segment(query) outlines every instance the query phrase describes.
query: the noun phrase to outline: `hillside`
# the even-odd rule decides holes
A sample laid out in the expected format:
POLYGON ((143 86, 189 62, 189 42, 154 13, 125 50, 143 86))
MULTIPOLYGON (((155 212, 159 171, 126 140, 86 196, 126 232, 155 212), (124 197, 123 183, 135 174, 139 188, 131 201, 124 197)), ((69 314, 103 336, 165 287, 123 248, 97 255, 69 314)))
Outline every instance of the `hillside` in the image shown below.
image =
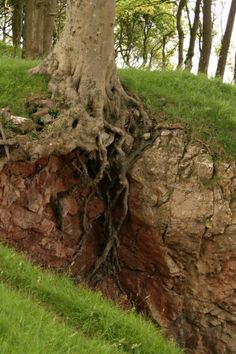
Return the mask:
MULTIPOLYGON (((203 75, 196 76, 184 71, 157 71, 155 72, 129 69, 119 71, 121 79, 124 85, 128 90, 137 94, 142 99, 144 103, 154 114, 159 113, 158 119, 171 122, 181 122, 189 131, 193 139, 197 139, 207 144, 212 154, 217 157, 236 158, 236 87, 232 85, 222 83, 220 79, 215 79, 209 80, 203 75)), ((26 115, 25 102, 26 98, 38 94, 42 94, 47 95, 47 78, 42 76, 33 76, 26 73, 26 70, 35 66, 35 61, 17 59, 9 57, 9 51, 0 47, 0 108, 8 106, 14 115, 26 115)))
POLYGON ((208 145, 213 155, 230 158, 236 158, 236 86, 222 83, 221 79, 209 79, 204 75, 200 75, 196 76, 185 71, 161 71, 121 70, 120 75, 124 85, 131 91, 136 93, 153 112, 165 112, 165 119, 174 122, 181 122, 189 131, 193 139, 199 139, 208 145))
POLYGON ((156 329, 151 323, 146 321, 141 317, 132 312, 126 313, 105 300, 98 294, 81 287, 77 287, 69 280, 58 275, 44 271, 32 265, 22 256, 0 245, 0 289, 1 293, 0 314, 0 342, 1 354, 15 353, 19 354, 60 353, 89 353, 112 354, 118 353, 177 354, 182 352, 172 343, 167 341, 156 329))
MULTIPOLYGON (((139 307, 146 310, 156 321, 167 328, 183 346, 194 350, 211 348, 213 354, 223 342, 229 349, 232 345, 230 324, 231 314, 224 306, 225 292, 231 282, 231 273, 227 271, 233 250, 231 239, 235 226, 235 170, 234 165, 221 162, 222 158, 234 159, 236 155, 236 128, 235 87, 223 84, 218 80, 209 80, 203 76, 195 76, 185 72, 154 72, 130 70, 120 70, 120 76, 127 89, 139 95, 149 110, 156 118, 160 134, 152 147, 144 152, 130 173, 130 183, 129 214, 121 233, 121 260, 124 270, 120 279, 127 292, 139 307), (218 336, 225 315, 230 320, 218 336), (211 305, 205 310, 202 305, 202 299, 211 305), (217 293, 219 281, 222 285, 221 294, 217 293), (210 338, 216 338, 212 345, 210 338), (212 332, 207 330, 213 326, 212 332)), ((103 300, 101 296, 74 286, 71 281, 33 267, 22 257, 0 246, 1 291, 3 298, 1 307, 2 319, 1 353, 33 353, 45 352, 54 353, 164 353, 180 353, 173 343, 167 342, 152 325, 130 311, 128 315, 103 300)), ((99 194, 89 194, 81 181, 81 171, 75 163, 76 157, 74 153, 58 156, 54 154, 31 163, 17 158, 8 164, 6 157, 6 150, 2 147, 1 151, 4 162, 0 176, 1 210, 1 238, 6 243, 26 252, 38 263, 61 270, 70 270, 75 277, 81 277, 80 270, 86 272, 98 255, 101 245, 97 241, 97 235, 101 228, 103 205, 99 194), (74 261, 72 255, 76 252, 82 229, 81 222, 86 207, 91 228, 82 254, 74 261), (58 216, 58 209, 54 208, 55 195, 61 203, 63 213, 58 216)), ((0 108, 8 106, 15 115, 31 116, 25 106, 27 99, 33 96, 47 97, 47 78, 26 73, 36 62, 10 58, 5 54, 0 59, 0 108)), ((13 128, 12 123, 3 118, 3 124, 7 139, 11 140, 13 128)), ((39 138, 38 130, 28 130, 26 134, 32 141, 39 138)), ((227 299, 227 308, 231 306, 231 292, 227 299)))

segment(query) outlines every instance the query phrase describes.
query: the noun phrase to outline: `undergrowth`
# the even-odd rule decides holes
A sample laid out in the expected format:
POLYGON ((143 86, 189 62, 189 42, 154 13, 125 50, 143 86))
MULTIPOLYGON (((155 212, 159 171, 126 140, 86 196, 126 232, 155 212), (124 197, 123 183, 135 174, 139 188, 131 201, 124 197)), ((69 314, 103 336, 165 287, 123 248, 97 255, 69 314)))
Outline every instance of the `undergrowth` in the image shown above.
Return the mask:
POLYGON ((32 265, 22 256, 0 245, 0 290, 1 294, 0 314, 0 340, 1 354, 6 353, 45 353, 49 354, 54 353, 108 353, 112 354, 117 352, 139 354, 178 354, 183 353, 173 342, 167 341, 154 325, 131 311, 127 313, 103 299, 101 295, 81 287, 77 287, 68 279, 49 272, 43 271, 38 267, 32 265), (19 345, 20 349, 13 351, 19 345), (22 343, 19 342, 22 335, 22 343), (2 348, 7 348, 4 352, 2 348))

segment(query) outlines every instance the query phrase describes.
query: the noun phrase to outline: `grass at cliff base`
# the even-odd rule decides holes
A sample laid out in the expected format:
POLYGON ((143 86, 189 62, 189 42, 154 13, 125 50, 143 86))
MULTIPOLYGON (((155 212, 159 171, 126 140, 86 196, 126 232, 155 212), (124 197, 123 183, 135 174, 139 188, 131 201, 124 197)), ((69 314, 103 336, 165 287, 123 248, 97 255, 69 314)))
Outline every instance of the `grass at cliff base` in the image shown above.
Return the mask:
POLYGON ((126 313, 109 302, 104 300, 101 295, 80 287, 75 286, 69 279, 54 273, 43 271, 38 267, 32 265, 22 256, 0 245, 0 292, 1 296, 0 307, 0 342, 1 354, 17 353, 32 354, 40 353, 71 354, 107 354, 123 353, 144 354, 178 354, 182 353, 173 342, 167 341, 154 325, 131 311, 126 313))

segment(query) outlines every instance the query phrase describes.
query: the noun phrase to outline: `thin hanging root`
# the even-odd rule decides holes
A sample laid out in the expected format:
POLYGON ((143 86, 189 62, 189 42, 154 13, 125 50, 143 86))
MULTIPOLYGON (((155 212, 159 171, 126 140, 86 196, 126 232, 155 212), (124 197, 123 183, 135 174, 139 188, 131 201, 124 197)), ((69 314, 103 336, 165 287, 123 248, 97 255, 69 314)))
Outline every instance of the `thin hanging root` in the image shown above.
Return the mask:
POLYGON ((89 281, 91 281, 94 276, 98 271, 101 267, 102 265, 106 263, 109 253, 110 253, 114 246, 114 239, 110 239, 107 243, 102 255, 102 256, 99 257, 95 264, 94 268, 89 277, 89 281))
MULTIPOLYGON (((105 264, 112 263, 114 268, 116 272, 120 270, 117 251, 119 248, 119 234, 124 221, 127 215, 128 209, 128 203, 129 185, 127 177, 126 178, 127 168, 125 163, 126 155, 122 148, 122 146, 125 140, 125 136, 126 132, 119 127, 112 125, 105 121, 105 127, 113 133, 117 134, 121 137, 118 142, 115 143, 114 146, 117 153, 117 159, 118 166, 121 166, 121 171, 119 172, 118 181, 121 187, 118 190, 112 200, 108 190, 106 194, 107 204, 107 212, 105 216, 105 223, 107 230, 108 236, 108 240, 102 254, 98 259, 95 264, 94 268, 89 277, 90 281, 95 275, 105 264), (120 197, 124 191, 123 204, 123 208, 122 215, 118 224, 116 227, 114 226, 113 213, 114 209, 119 201, 120 197)), ((107 161, 107 151, 104 147, 101 151, 105 157, 105 161, 107 161)), ((99 173, 106 171, 101 168, 99 173)))
POLYGON ((101 134, 99 134, 98 139, 98 143, 99 153, 101 164, 99 171, 96 177, 95 178, 94 182, 96 186, 97 186, 102 179, 103 179, 106 168, 110 165, 109 164, 107 156, 107 150, 105 146, 104 146, 102 141, 101 134))
POLYGON ((82 248, 85 241, 86 236, 89 228, 87 222, 87 212, 88 204, 95 193, 96 192, 95 189, 93 189, 85 200, 84 203, 82 214, 82 234, 79 242, 76 247, 76 251, 72 258, 71 262, 70 263, 69 268, 73 265, 75 261, 78 257, 80 254, 82 248))
POLYGON ((103 265, 108 263, 110 258, 110 266, 113 265, 114 269, 114 274, 120 271, 120 267, 118 259, 118 254, 117 252, 120 246, 119 235, 121 228, 127 215, 128 210, 128 206, 129 184, 127 178, 125 178, 126 183, 122 187, 116 195, 112 203, 109 196, 107 197, 108 201, 108 210, 106 215, 107 221, 108 236, 108 241, 104 250, 102 254, 98 259, 95 264, 94 268, 89 277, 90 282, 95 275, 100 269, 103 265), (123 205, 123 210, 122 215, 118 224, 114 230, 113 221, 112 210, 116 205, 118 201, 120 196, 124 190, 123 205))
MULTIPOLYGON (((1 122, 0 123, 0 131, 3 139, 6 140, 6 138, 3 126, 1 122)), ((10 159, 9 147, 6 145, 4 145, 4 149, 8 160, 10 159)))

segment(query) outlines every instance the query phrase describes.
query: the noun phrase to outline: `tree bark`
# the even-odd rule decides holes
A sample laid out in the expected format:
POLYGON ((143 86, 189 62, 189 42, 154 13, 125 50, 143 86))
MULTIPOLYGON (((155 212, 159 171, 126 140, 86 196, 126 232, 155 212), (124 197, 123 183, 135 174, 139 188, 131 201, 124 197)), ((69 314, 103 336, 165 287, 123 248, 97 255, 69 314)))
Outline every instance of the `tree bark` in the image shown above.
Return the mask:
POLYGON ((92 271, 91 278, 105 263, 107 268, 118 269, 117 258, 117 251, 119 244, 119 232, 127 213, 127 202, 129 187, 127 172, 130 167, 142 150, 153 142, 156 132, 152 125, 152 121, 142 107, 139 101, 127 94, 122 87, 117 74, 114 56, 114 40, 115 0, 99 0, 95 1, 79 0, 70 0, 67 4, 67 17, 63 33, 52 52, 33 73, 48 73, 51 78, 49 86, 53 98, 62 104, 61 115, 44 135, 46 144, 42 139, 40 144, 27 145, 27 150, 30 155, 38 158, 52 154, 65 154, 75 150, 80 154, 79 160, 82 161, 82 168, 88 180, 88 186, 94 194, 99 188, 99 195, 104 197, 104 203, 107 207, 104 213, 104 224, 105 246, 92 271), (123 206, 121 216, 117 219, 116 207, 119 200, 123 206), (108 266, 112 263, 112 267, 108 266))
POLYGON ((232 0, 225 31, 222 41, 221 46, 218 63, 217 65, 216 76, 220 77, 223 79, 224 74, 227 60, 228 52, 231 39, 234 22, 235 18, 236 8, 236 0, 232 0))
POLYGON ((23 57, 28 58, 37 59, 35 58, 45 57, 51 51, 54 28, 54 21, 56 14, 57 0, 26 0, 25 13, 24 39, 23 52, 23 57))
POLYGON ((212 39, 212 16, 211 12, 212 0, 203 0, 203 36, 202 49, 199 63, 199 67, 198 72, 201 72, 206 74, 208 73, 208 69, 211 51, 212 39))
POLYGON ((186 6, 187 0, 180 0, 177 12, 177 23, 178 41, 178 64, 177 68, 182 70, 184 59, 183 51, 184 47, 184 33, 182 25, 182 13, 185 6, 186 6))
POLYGON ((234 66, 234 70, 233 83, 236 84, 236 51, 235 53, 234 66))
POLYGON ((201 0, 196 0, 195 8, 194 13, 194 21, 192 26, 190 30, 190 40, 188 49, 185 62, 185 68, 190 71, 192 70, 192 64, 193 66, 192 60, 194 56, 194 52, 196 39, 199 26, 200 10, 201 0))
POLYGON ((15 2, 13 6, 12 23, 12 33, 13 39, 14 53, 16 56, 16 49, 20 46, 21 36, 22 38, 23 22, 23 1, 17 1, 19 2, 15 2))

